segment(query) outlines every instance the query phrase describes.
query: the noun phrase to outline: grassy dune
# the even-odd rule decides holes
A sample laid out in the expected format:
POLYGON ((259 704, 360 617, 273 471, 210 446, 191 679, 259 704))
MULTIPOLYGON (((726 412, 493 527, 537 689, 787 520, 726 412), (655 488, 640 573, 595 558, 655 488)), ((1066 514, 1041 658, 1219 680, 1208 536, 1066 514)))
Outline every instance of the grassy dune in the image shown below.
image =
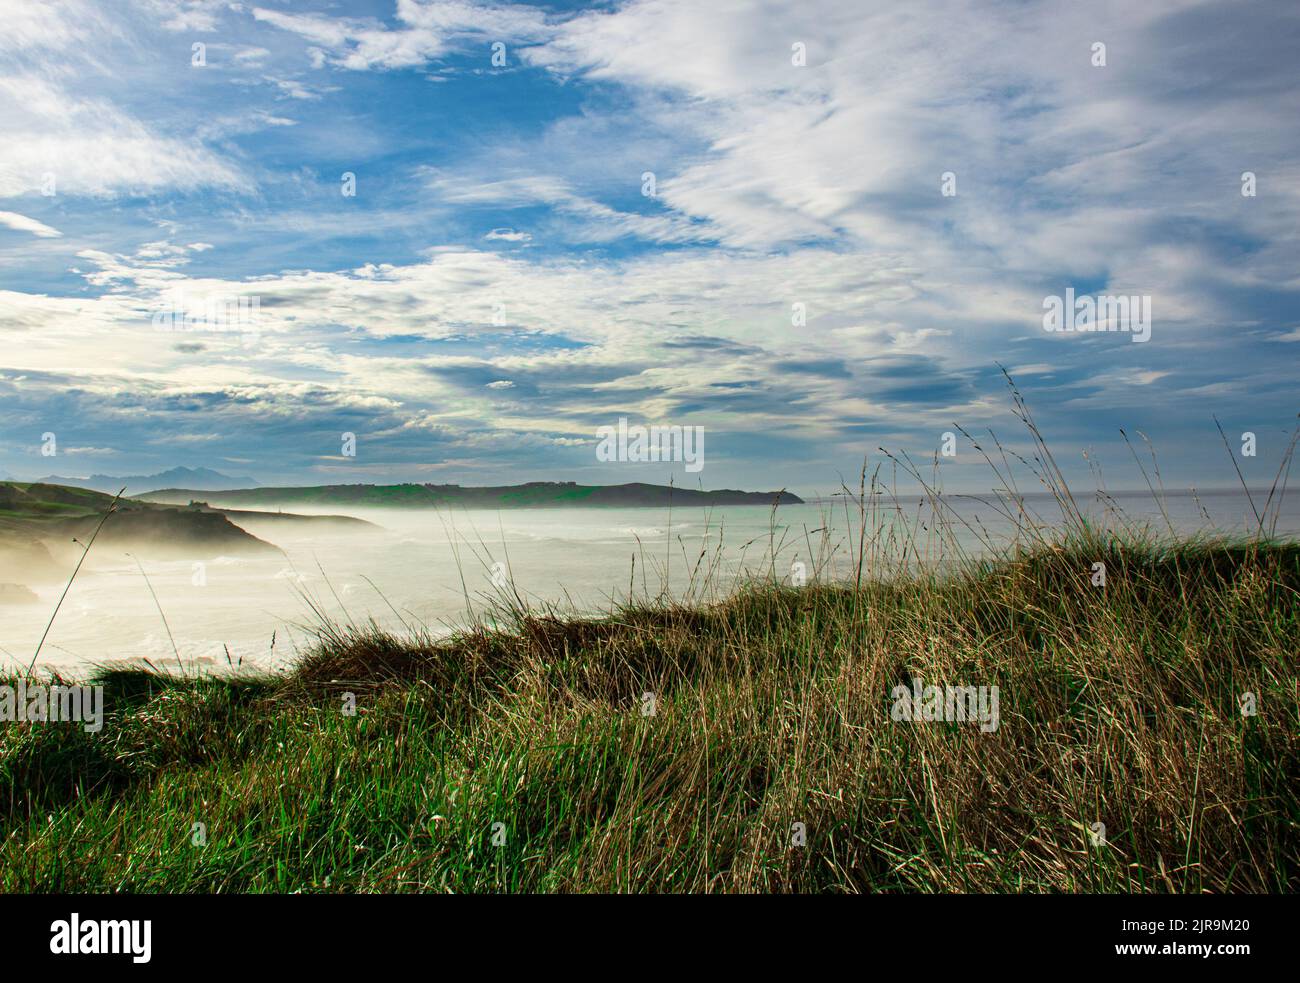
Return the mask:
POLYGON ((928 492, 930 513, 910 518, 863 469, 853 537, 806 544, 808 585, 794 586, 778 572, 775 522, 768 575, 719 591, 721 548, 696 558, 686 592, 633 595, 597 620, 530 608, 507 584, 495 611, 448 640, 321 621, 318 644, 289 672, 273 678, 182 678, 137 672, 103 675, 109 717, 97 735, 68 724, 0 725, 0 890, 189 891, 1296 892, 1300 882, 1300 545, 1273 540, 1292 452, 1288 449, 1247 540, 1176 539, 1113 516, 1101 523, 1078 508, 1014 385, 1013 402, 1035 445, 1027 457, 970 441, 996 475, 1012 541, 967 554, 969 527, 907 458, 886 458, 928 492), (893 689, 918 677, 926 684, 998 687, 1000 726, 988 732, 975 722, 895 719, 893 689), (1043 524, 1027 509, 1007 461, 1019 460, 1052 495, 1060 516, 1043 524))
POLYGON ((1300 889, 1299 551, 1295 547, 1127 544, 1097 538, 1035 549, 944 577, 921 574, 797 588, 755 583, 716 605, 631 604, 598 621, 516 612, 507 627, 477 627, 443 642, 363 628, 325 627, 318 648, 290 673, 273 679, 175 679, 137 673, 104 676, 110 717, 99 735, 68 725, 0 726, 0 887, 8 891, 1292 891, 1300 889), (970 723, 892 721, 890 689, 916 674, 926 681, 1000 686, 1001 726, 991 734, 970 723), (1093 587, 1088 571, 1098 559, 1107 565, 1106 587, 1093 587), (794 823, 804 823, 807 843, 792 845, 794 823), (1256 714, 1241 714, 1243 694, 1254 694, 1256 714), (194 845, 196 823, 204 824, 207 845, 194 845), (655 693, 653 716, 641 696, 655 693))

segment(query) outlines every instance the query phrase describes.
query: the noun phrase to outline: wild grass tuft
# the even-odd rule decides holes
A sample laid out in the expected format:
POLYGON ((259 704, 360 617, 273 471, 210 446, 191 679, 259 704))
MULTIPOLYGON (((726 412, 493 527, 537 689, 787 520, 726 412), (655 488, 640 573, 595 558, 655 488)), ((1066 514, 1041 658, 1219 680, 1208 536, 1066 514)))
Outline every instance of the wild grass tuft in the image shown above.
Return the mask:
MULTIPOLYGON (((1022 460, 1055 494, 1067 521, 1050 535, 1031 518, 1005 467, 1007 452, 989 454, 1021 533, 1006 549, 930 563, 956 519, 937 490, 926 525, 901 522, 866 471, 844 507, 859 510, 848 565, 831 577, 830 549, 810 550, 811 581, 795 588, 777 573, 716 593, 706 572, 684 598, 631 590, 601 619, 531 609, 510 589, 496 615, 440 640, 417 628, 399 637, 371 625, 321 624, 317 646, 286 676, 217 678, 125 672, 102 675, 110 715, 97 735, 67 724, 0 727, 0 889, 14 891, 1289 892, 1300 889, 1300 547, 1257 534, 1237 542, 1169 537, 1097 524, 1073 503, 1044 448, 1022 460), (916 676, 928 683, 1000 687, 1000 727, 989 733, 969 723, 894 721, 890 691, 916 676), (1105 563, 1105 586, 1093 584, 1094 563, 1105 563)), ((719 566, 702 553, 697 570, 719 566)))

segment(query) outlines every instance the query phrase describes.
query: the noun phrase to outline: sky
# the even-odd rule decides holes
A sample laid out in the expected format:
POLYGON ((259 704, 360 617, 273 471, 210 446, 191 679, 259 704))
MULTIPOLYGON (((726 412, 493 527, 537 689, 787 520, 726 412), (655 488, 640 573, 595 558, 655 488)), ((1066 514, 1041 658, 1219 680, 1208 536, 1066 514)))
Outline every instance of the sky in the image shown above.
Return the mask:
POLYGON ((1300 6, 1290 2, 958 2, 638 0, 580 5, 381 0, 350 3, 200 0, 0 0, 0 477, 148 473, 182 465, 252 476, 264 484, 421 481, 473 485, 538 480, 641 481, 828 494, 891 450, 938 468, 944 488, 982 492, 996 483, 981 455, 959 436, 952 457, 939 450, 956 427, 1026 448, 1001 369, 1010 372, 1067 475, 1129 489, 1144 482, 1120 431, 1149 436, 1167 486, 1224 487, 1271 481, 1296 423, 1300 337, 1300 6), (598 431, 619 422, 703 428, 703 464, 597 460, 598 431), (1150 298, 1150 333, 1046 331, 1045 304, 1067 293, 1150 298))

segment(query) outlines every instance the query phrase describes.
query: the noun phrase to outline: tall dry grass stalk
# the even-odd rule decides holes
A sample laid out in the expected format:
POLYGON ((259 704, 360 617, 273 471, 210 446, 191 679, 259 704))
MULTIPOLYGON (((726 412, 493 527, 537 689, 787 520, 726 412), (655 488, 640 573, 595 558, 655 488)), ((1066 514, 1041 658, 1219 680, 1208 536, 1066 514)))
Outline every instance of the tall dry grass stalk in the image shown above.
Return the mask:
MULTIPOLYGON (((1026 891, 1215 892, 1300 890, 1299 547, 1267 538, 1285 489, 1284 467, 1252 536, 1238 542, 1162 537, 1140 526, 1095 522, 1076 501, 1013 385, 1013 403, 1032 436, 1027 454, 967 435, 998 478, 998 506, 1014 532, 1005 544, 960 515, 936 479, 904 455, 888 455, 842 496, 852 533, 772 531, 764 577, 736 583, 715 544, 673 560, 685 590, 631 586, 603 618, 583 618, 537 608, 510 584, 494 610, 448 639, 415 625, 399 638, 374 626, 320 621, 318 645, 284 678, 172 678, 134 673, 105 674, 111 718, 100 736, 50 726, 0 729, 0 886, 7 890, 330 891, 1026 891), (894 720, 892 693, 911 682, 998 687, 1001 716, 995 731, 959 721, 894 720), (1014 463, 1048 492, 1061 518, 1047 522, 1028 505, 1014 463), (920 483, 927 508, 917 515, 895 492, 898 474, 920 483), (806 556, 809 582, 794 588, 775 557, 806 556), (205 823, 207 846, 190 845, 193 823, 205 823)), ((630 564, 634 579, 670 567, 642 554, 630 564)))

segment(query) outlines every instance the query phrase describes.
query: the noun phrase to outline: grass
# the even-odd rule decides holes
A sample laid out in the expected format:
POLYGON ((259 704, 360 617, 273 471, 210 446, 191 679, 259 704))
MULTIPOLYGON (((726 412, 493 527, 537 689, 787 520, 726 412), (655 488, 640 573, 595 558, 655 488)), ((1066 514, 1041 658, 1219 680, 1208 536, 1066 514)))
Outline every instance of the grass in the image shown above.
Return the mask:
MULTIPOLYGON (((631 592, 602 619, 532 609, 507 587, 495 619, 479 619, 450 639, 321 621, 318 644, 283 676, 175 676, 131 671, 101 674, 110 713, 97 735, 68 724, 0 727, 0 888, 6 891, 269 892, 1296 892, 1300 881, 1300 546, 1271 539, 1267 504, 1254 534, 1237 541, 1160 537, 1138 527, 1103 528, 1077 508, 1043 445, 1023 461, 1052 493, 1064 517, 1048 534, 1032 521, 997 448, 1007 511, 1020 532, 1003 551, 962 554, 945 501, 906 460, 894 462, 926 486, 933 514, 912 524, 884 505, 876 477, 861 476, 849 569, 834 574, 823 539, 806 586, 793 587, 776 571, 717 596, 691 579, 689 602, 631 592), (930 683, 999 687, 1000 727, 988 734, 972 723, 893 721, 891 690, 917 676, 930 683), (1105 586, 1094 585, 1095 563, 1105 564, 1105 586)), ((719 565, 702 552, 694 565, 707 588, 719 565)))
POLYGON ((755 584, 717 605, 634 604, 596 621, 523 614, 509 630, 478 626, 451 639, 397 638, 371 627, 329 627, 312 653, 284 678, 174 678, 134 672, 103 676, 110 716, 98 735, 74 726, 9 726, 0 731, 0 885, 5 891, 1293 891, 1300 888, 1300 722, 1296 680, 1300 635, 1300 552, 1294 547, 1200 543, 1173 549, 1094 542, 1029 553, 955 576, 787 587, 755 584), (1001 727, 993 734, 963 723, 891 721, 889 690, 909 677, 1001 687, 1001 727), (1088 573, 1097 558, 1108 564, 1106 587, 1093 587, 1088 573), (1255 694, 1257 714, 1239 712, 1244 693, 1255 694), (794 823, 805 824, 806 844, 791 845, 794 823), (655 693, 655 714, 644 714, 644 692, 655 693), (344 713, 345 693, 355 693, 356 716, 344 713), (194 845, 195 823, 203 823, 206 845, 194 845), (1104 844, 1089 831, 1104 822, 1104 844))

